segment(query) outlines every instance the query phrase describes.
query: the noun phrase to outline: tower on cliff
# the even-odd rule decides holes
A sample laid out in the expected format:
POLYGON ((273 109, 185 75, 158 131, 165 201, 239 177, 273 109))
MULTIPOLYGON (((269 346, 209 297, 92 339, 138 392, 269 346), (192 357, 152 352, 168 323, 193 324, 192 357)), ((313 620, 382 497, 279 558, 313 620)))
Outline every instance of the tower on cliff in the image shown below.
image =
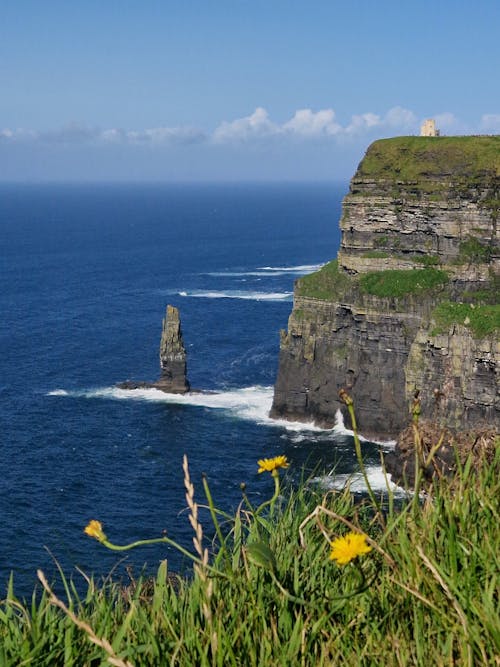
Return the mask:
POLYGON ((434 119, 425 119, 421 126, 420 136, 431 137, 435 137, 440 136, 440 131, 436 128, 436 124, 434 119))

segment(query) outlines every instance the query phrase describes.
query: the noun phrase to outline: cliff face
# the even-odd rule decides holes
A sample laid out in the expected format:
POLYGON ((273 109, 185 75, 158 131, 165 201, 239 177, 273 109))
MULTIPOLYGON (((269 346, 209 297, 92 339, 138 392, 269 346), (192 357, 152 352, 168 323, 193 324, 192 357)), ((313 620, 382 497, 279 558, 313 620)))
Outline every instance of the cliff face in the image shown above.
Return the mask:
POLYGON ((474 425, 483 421, 498 424, 500 413, 498 331, 500 327, 498 298, 499 250, 497 223, 500 200, 500 137, 409 137, 378 141, 371 145, 351 182, 349 192, 344 201, 341 223, 342 240, 338 258, 319 272, 298 280, 287 332, 281 332, 280 363, 271 415, 332 425, 339 406, 338 390, 344 386, 354 397, 360 427, 365 433, 391 437, 408 423, 408 405, 416 388, 421 391, 422 409, 429 417, 436 413, 451 426, 474 425))

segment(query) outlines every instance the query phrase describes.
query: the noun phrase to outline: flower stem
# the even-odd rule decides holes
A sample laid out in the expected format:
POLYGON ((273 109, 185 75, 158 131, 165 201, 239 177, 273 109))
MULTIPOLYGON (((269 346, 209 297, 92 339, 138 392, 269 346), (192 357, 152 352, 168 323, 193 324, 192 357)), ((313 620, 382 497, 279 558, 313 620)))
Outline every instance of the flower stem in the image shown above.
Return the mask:
POLYGON ((273 496, 268 500, 262 503, 255 511, 255 515, 260 514, 265 507, 270 506, 270 512, 272 515, 274 508, 275 504, 280 492, 280 488, 279 471, 276 469, 271 472, 274 479, 275 487, 273 496))
POLYGON ((344 390, 341 394, 341 398, 346 405, 351 419, 356 455, 364 480, 369 496, 381 519, 383 520, 381 510, 380 504, 376 498, 372 488, 370 484, 363 459, 361 448, 361 443, 358 434, 357 424, 355 415, 353 399, 344 390))
POLYGON ((223 552, 226 559, 228 558, 226 547, 226 543, 221 530, 213 500, 206 477, 207 476, 203 475, 202 480, 203 485, 205 494, 208 502, 208 505, 211 516, 219 541, 220 546, 220 550, 223 552))
POLYGON ((110 542, 107 539, 100 542, 109 549, 115 551, 124 551, 132 549, 136 547, 151 544, 164 542, 168 543, 172 542, 167 537, 157 538, 137 541, 124 545, 117 545, 110 542))

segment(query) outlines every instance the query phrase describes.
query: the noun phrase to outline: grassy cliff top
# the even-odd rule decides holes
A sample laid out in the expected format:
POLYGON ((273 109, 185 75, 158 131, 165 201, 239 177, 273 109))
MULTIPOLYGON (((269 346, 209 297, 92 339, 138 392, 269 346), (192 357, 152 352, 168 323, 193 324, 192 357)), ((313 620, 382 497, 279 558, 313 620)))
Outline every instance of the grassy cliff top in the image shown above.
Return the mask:
POLYGON ((371 144, 357 170, 356 177, 377 177, 390 180, 407 181, 416 181, 420 179, 448 176, 454 179, 473 179, 485 176, 500 176, 500 135, 490 136, 420 137, 412 136, 378 140, 371 144))

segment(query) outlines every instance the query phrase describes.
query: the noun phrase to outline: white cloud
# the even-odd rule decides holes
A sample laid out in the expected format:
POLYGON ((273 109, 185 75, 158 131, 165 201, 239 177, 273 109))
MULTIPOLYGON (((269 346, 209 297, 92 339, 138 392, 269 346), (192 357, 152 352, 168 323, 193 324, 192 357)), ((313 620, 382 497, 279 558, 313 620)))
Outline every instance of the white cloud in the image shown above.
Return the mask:
POLYGON ((230 122, 226 121, 222 122, 214 131, 212 135, 213 140, 217 143, 247 141, 251 139, 274 135, 279 133, 279 127, 270 121, 268 113, 263 107, 257 107, 254 112, 250 115, 230 122))
MULTIPOLYGON (((101 129, 77 123, 70 123, 53 131, 38 131, 20 128, 16 129, 6 128, 0 130, 0 144, 29 143, 64 145, 82 144, 96 146, 121 145, 163 147, 211 142, 215 144, 248 143, 272 139, 284 142, 293 140, 308 141, 326 140, 355 141, 362 139, 370 141, 378 137, 408 133, 419 134, 420 123, 413 111, 396 105, 381 116, 371 111, 354 115, 344 125, 339 122, 334 109, 328 108, 315 111, 310 108, 299 109, 287 120, 281 123, 273 121, 265 108, 259 106, 250 115, 221 123, 209 134, 198 128, 189 126, 164 126, 135 130, 115 128, 101 129)), ((477 125, 472 128, 467 127, 452 113, 447 111, 433 116, 438 127, 446 134, 500 133, 500 114, 490 113, 483 115, 477 125)))
POLYGON ((96 145, 103 144, 142 144, 161 145, 198 143, 206 140, 206 135, 199 129, 186 126, 174 127, 162 127, 139 130, 126 131, 122 129, 114 128, 102 130, 75 123, 71 123, 55 130, 41 132, 21 129, 13 130, 7 128, 0 131, 0 140, 12 142, 35 142, 49 144, 92 144, 96 145))
POLYGON ((500 133, 500 114, 484 114, 481 118, 480 127, 482 131, 493 134, 500 133))
POLYGON ((0 131, 0 141, 9 142, 14 142, 31 141, 36 140, 38 134, 31 130, 27 130, 20 128, 13 130, 9 128, 5 128, 0 131))
POLYGON ((71 144, 80 143, 88 143, 99 139, 100 132, 98 128, 91 128, 85 125, 73 122, 68 124, 57 130, 37 133, 37 139, 45 143, 71 144))
POLYGON ((341 126, 335 121, 335 113, 333 109, 326 109, 314 112, 310 109, 302 109, 295 112, 294 116, 282 126, 282 131, 305 137, 332 136, 336 134, 342 130, 341 126))
POLYGON ((124 140, 130 143, 140 144, 143 143, 150 143, 154 145, 199 143, 205 140, 206 136, 202 131, 196 128, 179 126, 181 127, 161 127, 148 129, 140 131, 130 131, 123 134, 124 140))
POLYGON ((449 132, 458 131, 461 125, 460 122, 454 114, 450 112, 443 112, 434 116, 433 117, 436 122, 437 128, 442 132, 449 132))
POLYGON ((353 115, 347 125, 342 125, 338 122, 334 109, 330 108, 314 111, 310 108, 298 109, 290 119, 281 124, 272 121, 266 109, 259 107, 250 115, 230 122, 226 121, 220 124, 211 135, 214 142, 221 143, 239 142, 272 137, 313 139, 318 138, 367 135, 378 127, 404 131, 412 130, 418 132, 418 124, 416 115, 410 110, 398 106, 391 109, 382 117, 372 112, 353 115))
POLYGON ((399 106, 397 106, 390 109, 384 116, 384 124, 391 127, 402 128, 417 128, 418 124, 417 117, 412 111, 399 106))
POLYGON ((353 115, 349 124, 343 130, 344 133, 349 134, 360 134, 372 129, 380 125, 381 121, 379 116, 370 112, 359 115, 353 115))
POLYGON ((104 142, 112 144, 125 142, 127 138, 127 134, 123 129, 112 128, 107 130, 103 130, 101 133, 101 138, 104 142))

